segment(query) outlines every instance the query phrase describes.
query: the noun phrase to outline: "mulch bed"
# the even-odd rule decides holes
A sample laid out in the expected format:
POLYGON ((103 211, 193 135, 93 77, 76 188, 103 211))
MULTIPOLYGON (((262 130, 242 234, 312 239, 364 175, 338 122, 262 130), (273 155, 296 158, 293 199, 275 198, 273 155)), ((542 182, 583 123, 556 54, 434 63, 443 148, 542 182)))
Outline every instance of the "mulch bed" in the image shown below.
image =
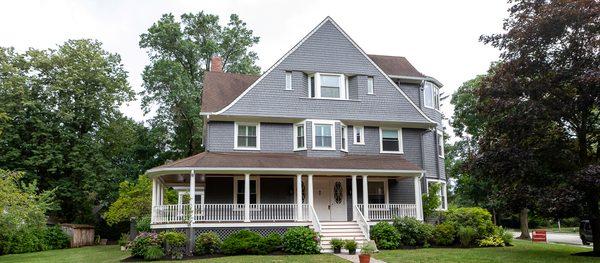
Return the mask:
MULTIPOLYGON (((181 261, 191 260, 208 259, 226 257, 231 256, 229 255, 220 254, 217 254, 213 255, 193 256, 185 256, 181 261)), ((120 261, 123 262, 148 262, 140 258, 138 258, 131 256, 120 261)), ((289 255, 282 251, 277 251, 270 254, 264 255, 262 256, 270 256, 285 255, 289 255)), ((173 261, 173 259, 167 258, 166 257, 162 259, 157 261, 173 261)))

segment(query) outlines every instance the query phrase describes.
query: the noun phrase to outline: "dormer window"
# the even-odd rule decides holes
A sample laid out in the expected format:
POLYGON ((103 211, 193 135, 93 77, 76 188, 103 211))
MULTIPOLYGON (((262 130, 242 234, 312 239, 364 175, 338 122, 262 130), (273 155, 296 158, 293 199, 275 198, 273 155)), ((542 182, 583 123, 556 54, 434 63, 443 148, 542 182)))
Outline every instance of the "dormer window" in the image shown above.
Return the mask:
POLYGON ((438 110, 440 109, 439 88, 434 84, 430 82, 425 82, 424 87, 424 103, 425 107, 434 109, 438 110))
POLYGON ((308 87, 309 97, 313 98, 334 99, 348 99, 348 87, 346 83, 348 79, 343 74, 321 73, 316 73, 308 76, 308 87))

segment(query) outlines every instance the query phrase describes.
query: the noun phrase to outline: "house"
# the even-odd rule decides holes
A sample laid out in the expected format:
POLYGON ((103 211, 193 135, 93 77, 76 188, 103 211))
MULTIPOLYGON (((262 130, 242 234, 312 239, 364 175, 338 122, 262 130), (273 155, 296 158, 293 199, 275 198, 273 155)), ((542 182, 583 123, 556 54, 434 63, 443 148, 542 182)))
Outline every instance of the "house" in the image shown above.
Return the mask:
POLYGON ((224 236, 240 229, 250 229, 266 234, 273 232, 281 233, 292 226, 308 226, 321 233, 323 249, 329 248, 328 241, 332 238, 368 240, 369 227, 379 221, 405 216, 423 219, 421 195, 433 181, 443 183, 441 210, 446 208, 442 114, 439 109, 439 81, 417 71, 404 57, 368 55, 328 16, 260 77, 221 72, 221 59, 213 57, 211 69, 204 77, 202 111, 205 127, 203 132, 205 152, 148 170, 147 174, 153 179, 152 229, 187 229, 192 236, 209 230, 224 236), (164 189, 170 187, 179 192, 179 204, 166 204, 163 199, 164 189))

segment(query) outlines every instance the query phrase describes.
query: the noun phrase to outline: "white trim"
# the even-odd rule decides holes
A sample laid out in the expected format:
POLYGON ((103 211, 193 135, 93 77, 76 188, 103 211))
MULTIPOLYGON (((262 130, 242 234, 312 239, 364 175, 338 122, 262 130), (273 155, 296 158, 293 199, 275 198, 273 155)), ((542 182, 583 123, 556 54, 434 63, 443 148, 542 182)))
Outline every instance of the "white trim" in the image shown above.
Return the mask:
POLYGON ((400 154, 404 154, 403 149, 403 145, 402 128, 381 127, 380 127, 379 128, 379 139, 380 149, 380 153, 385 153, 400 154), (398 136, 399 150, 397 151, 384 151, 383 148, 383 130, 395 130, 398 132, 398 136))
POLYGON ((367 94, 371 95, 374 94, 374 77, 372 76, 368 76, 367 79, 367 94))
POLYGON ((306 121, 301 121, 303 122, 295 123, 293 126, 293 150, 295 151, 306 150, 307 148, 307 132, 306 121), (298 143, 298 135, 297 128, 301 126, 302 126, 304 135, 303 134, 304 141, 303 145, 305 146, 299 148, 297 147, 298 143))
POLYGON ((343 124, 341 124, 340 127, 341 136, 340 138, 341 146, 340 150, 344 152, 348 152, 348 126, 343 124))
POLYGON ((234 129, 234 145, 233 149, 236 150, 260 150, 260 122, 235 122, 234 129), (239 125, 246 126, 255 126, 256 128, 256 147, 242 147, 238 146, 238 127, 239 125))
POLYGON ((331 17, 328 16, 311 31, 299 42, 273 65, 263 74, 248 88, 234 100, 228 105, 222 109, 216 112, 210 113, 209 112, 201 113, 206 115, 215 114, 215 115, 222 114, 234 105, 252 89, 263 79, 269 74, 279 65, 291 54, 295 51, 324 24, 329 21, 334 25, 367 60, 393 85, 400 94, 404 96, 409 103, 428 121, 432 124, 438 124, 427 116, 394 82, 376 63, 371 60, 368 56, 339 26, 331 17))
MULTIPOLYGON (((375 182, 383 182, 384 184, 384 204, 389 204, 389 195, 388 180, 385 178, 369 178, 367 185, 367 191, 368 189, 368 183, 375 182)), ((378 210, 376 209, 372 209, 372 208, 369 210, 378 210)), ((371 204, 370 201, 369 204, 371 204)), ((367 195, 368 197, 368 192, 367 195)), ((383 210, 385 210, 384 208, 383 210)))
POLYGON ((431 179, 427 178, 426 180, 427 186, 426 188, 428 194, 429 192, 429 183, 431 182, 443 184, 440 190, 442 192, 443 196, 440 197, 444 200, 442 200, 442 204, 440 204, 440 207, 436 209, 440 211, 444 211, 448 210, 447 197, 447 183, 445 180, 437 179, 431 179))
MULTIPOLYGON (((245 176, 233 176, 233 181, 234 179, 233 186, 233 203, 231 204, 238 205, 244 204, 243 199, 241 203, 238 202, 237 197, 237 191, 238 181, 240 181, 245 184, 245 176)), ((256 183, 256 203, 254 204, 260 204, 260 176, 251 175, 249 180, 251 181, 255 181, 256 183)))
POLYGON ((328 120, 312 120, 312 124, 311 122, 312 127, 311 131, 312 139, 312 150, 336 150, 336 122, 338 121, 328 120), (331 137, 332 139, 331 143, 331 147, 320 147, 316 146, 316 131, 315 126, 317 125, 331 125, 331 137))
MULTIPOLYGON (((304 221, 302 222, 235 222, 231 223, 227 222, 217 223, 193 223, 190 227, 197 228, 208 228, 231 227, 258 227, 281 226, 307 226, 311 225, 311 221, 304 221)), ((167 224, 162 224, 152 224, 151 227, 153 229, 162 229, 185 228, 189 228, 190 224, 183 223, 167 224)))
POLYGON ((424 100, 423 104, 425 108, 436 110, 436 111, 441 112, 440 109, 440 102, 439 87, 434 83, 427 81, 425 81, 423 85, 423 100, 424 100), (431 103, 431 107, 427 105, 427 100, 425 100, 426 87, 431 87, 432 91, 431 97, 431 101, 428 101, 431 103))
POLYGON ((436 141, 437 139, 436 145, 438 153, 438 157, 443 158, 445 158, 444 138, 443 132, 437 130, 437 136, 436 141), (440 149, 441 147, 441 151, 440 149))
POLYGON ((353 128, 353 144, 360 145, 365 145, 365 131, 364 126, 358 126, 354 125, 353 128), (360 129, 361 138, 361 142, 357 142, 357 138, 356 133, 357 135, 357 129, 360 129))
POLYGON ((340 73, 322 72, 317 72, 308 76, 310 77, 314 77, 314 82, 315 86, 314 88, 315 92, 314 96, 312 96, 310 78, 308 84, 308 90, 309 98, 314 99, 342 100, 349 100, 348 93, 348 79, 345 75, 340 73), (338 77, 339 97, 322 97, 322 89, 321 80, 322 76, 331 76, 338 77))
POLYGON ((285 71, 285 90, 292 90, 292 72, 290 71, 285 71))
POLYGON ((285 174, 294 175, 300 172, 303 173, 311 173, 317 175, 325 175, 330 176, 339 175, 366 174, 388 176, 397 176, 400 174, 406 174, 410 176, 419 176, 425 171, 421 170, 405 170, 383 169, 345 169, 313 168, 270 168, 248 167, 160 167, 147 170, 146 174, 152 177, 173 173, 181 173, 193 170, 204 173, 238 173, 251 172, 257 174, 285 174))

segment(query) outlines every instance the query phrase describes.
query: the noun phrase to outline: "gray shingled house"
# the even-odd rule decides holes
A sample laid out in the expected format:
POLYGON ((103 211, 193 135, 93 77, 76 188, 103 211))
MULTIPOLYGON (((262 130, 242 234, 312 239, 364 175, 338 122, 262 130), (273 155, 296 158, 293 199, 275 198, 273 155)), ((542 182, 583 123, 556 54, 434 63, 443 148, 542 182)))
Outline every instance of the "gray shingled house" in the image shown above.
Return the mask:
POLYGON ((260 77, 222 72, 219 57, 213 58, 211 69, 204 77, 202 112, 205 124, 204 136, 205 152, 148 170, 147 174, 153 179, 152 229, 188 229, 191 236, 211 230, 225 236, 239 229, 252 229, 261 233, 282 232, 292 226, 308 226, 321 233, 323 249, 328 249, 331 238, 369 240, 369 226, 379 221, 405 216, 423 219, 421 195, 433 181, 442 183, 442 210, 447 208, 445 183, 442 114, 439 109, 439 89, 442 85, 435 79, 419 72, 403 57, 367 54, 328 16, 260 77), (166 204, 163 198, 164 188, 172 188, 179 192, 179 204, 166 204))

